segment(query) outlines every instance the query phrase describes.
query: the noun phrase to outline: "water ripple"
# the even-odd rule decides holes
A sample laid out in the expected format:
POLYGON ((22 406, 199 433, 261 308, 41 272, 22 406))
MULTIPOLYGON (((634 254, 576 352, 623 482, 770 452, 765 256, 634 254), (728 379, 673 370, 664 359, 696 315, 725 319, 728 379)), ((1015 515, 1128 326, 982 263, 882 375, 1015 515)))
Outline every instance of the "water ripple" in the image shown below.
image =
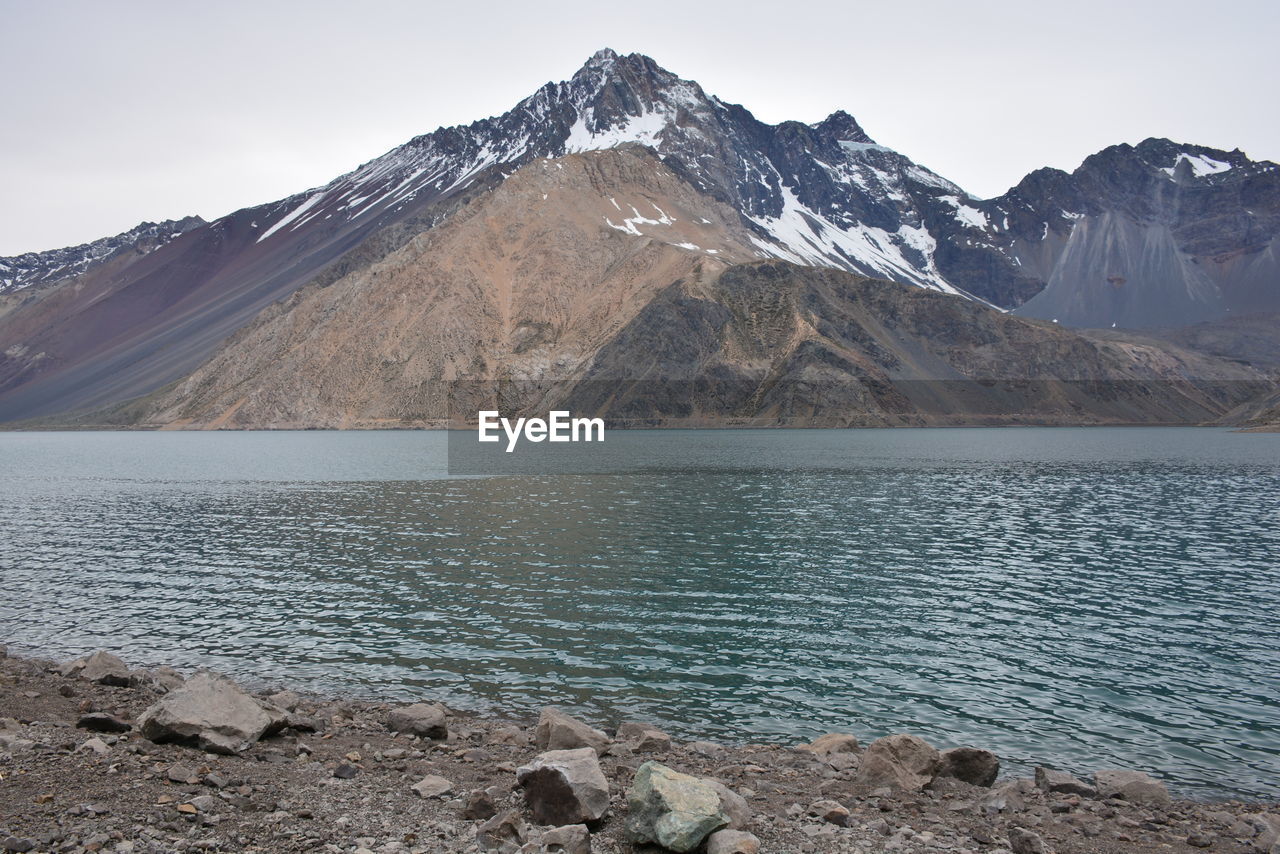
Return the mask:
POLYGON ((444 477, 440 438, 420 433, 267 435, 1 434, 0 559, 0 633, 16 647, 60 656, 106 645, 141 663, 209 664, 258 684, 285 682, 318 690, 402 698, 430 695, 462 708, 526 711, 556 701, 601 722, 642 716, 683 734, 741 739, 796 738, 841 728, 869 737, 907 729, 938 743, 988 745, 1016 771, 1042 761, 1083 772, 1107 765, 1155 769, 1188 794, 1277 797, 1280 786, 1280 449, 1272 437, 1245 437, 1218 431, 786 431, 698 434, 634 434, 634 464, 616 474, 458 479, 444 477))

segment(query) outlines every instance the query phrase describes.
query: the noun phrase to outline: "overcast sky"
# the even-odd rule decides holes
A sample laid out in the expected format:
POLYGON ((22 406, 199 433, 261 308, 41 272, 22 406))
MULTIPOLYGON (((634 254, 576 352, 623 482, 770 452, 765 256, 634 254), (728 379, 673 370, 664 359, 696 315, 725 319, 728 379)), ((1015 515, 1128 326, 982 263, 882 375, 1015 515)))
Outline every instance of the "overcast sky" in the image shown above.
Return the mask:
POLYGON ((894 2, 552 2, 433 3, 367 0, 358 3, 219 0, 215 3, 0 0, 0 256, 76 244, 125 230, 140 222, 198 214, 208 219, 318 185, 423 132, 504 112, 546 81, 566 79, 599 47, 649 54, 663 66, 772 123, 791 118, 811 123, 840 108, 854 114, 870 135, 983 197, 1001 193, 1027 172, 1046 164, 1071 170, 1088 154, 1111 144, 1158 136, 1247 152, 1253 158, 1280 160, 1280 63, 1275 59, 1280 3, 1236 1, 894 2))

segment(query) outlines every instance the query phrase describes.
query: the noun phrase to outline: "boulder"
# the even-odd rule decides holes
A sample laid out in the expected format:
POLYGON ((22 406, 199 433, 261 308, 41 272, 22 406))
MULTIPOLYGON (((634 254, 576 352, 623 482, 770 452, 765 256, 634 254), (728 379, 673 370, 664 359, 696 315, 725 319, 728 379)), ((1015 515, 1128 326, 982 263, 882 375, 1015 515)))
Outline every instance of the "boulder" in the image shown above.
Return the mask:
POLYGON ((818 756, 826 756, 834 754, 847 753, 856 754, 860 748, 858 739, 851 734, 839 733, 829 733, 818 737, 808 744, 802 745, 796 749, 812 753, 818 756))
POLYGON ((230 680, 202 669, 180 688, 166 694, 139 717, 136 725, 143 736, 155 742, 175 742, 192 746, 214 753, 233 754, 244 750, 263 736, 279 731, 287 720, 283 711, 246 693, 230 680))
POLYGON ((98 650, 90 655, 65 664, 60 668, 60 672, 64 677, 75 676, 100 684, 124 687, 130 686, 131 673, 123 660, 111 653, 104 650, 98 650))
POLYGON ((591 854, 591 847, 590 832, 584 824, 574 824, 552 828, 543 832, 539 840, 542 851, 548 854, 591 854))
POLYGON ((588 746, 571 750, 555 750, 542 753, 531 762, 517 770, 517 778, 536 822, 546 825, 567 825, 593 822, 602 818, 609 808, 609 784, 600 767, 596 752, 588 746))
POLYGON ((460 813, 462 818, 466 820, 487 820, 497 814, 497 786, 489 789, 478 789, 471 791, 460 813))
POLYGON ((1058 771, 1037 766, 1034 771, 1035 783, 1041 790, 1047 793, 1054 793, 1073 794, 1088 797, 1094 797, 1098 794, 1096 788, 1066 772, 1058 771))
POLYGON ((292 729, 301 732, 316 732, 322 728, 321 722, 313 718, 290 712, 286 717, 286 728, 292 729))
POLYGON ((695 777, 677 772, 656 762, 649 761, 642 764, 636 772, 628 797, 629 816, 626 825, 628 834, 636 843, 653 843, 674 852, 689 852, 695 850, 713 832, 727 826, 729 819, 720 808, 718 792, 706 782, 695 777))
POLYGON ((94 737, 87 740, 78 747, 77 751, 85 750, 90 751, 99 756, 103 756, 110 753, 110 747, 99 738, 94 737))
POLYGON ((610 740, 606 734, 568 715, 553 707, 545 707, 541 713, 535 731, 535 746, 541 751, 571 750, 586 747, 592 748, 597 754, 602 755, 608 752, 610 740))
POLYGON ((627 744, 636 752, 669 752, 672 747, 672 741, 669 735, 652 726, 641 723, 627 722, 619 726, 616 739, 627 744))
POLYGON ((165 773, 166 779, 174 783, 187 784, 194 784, 199 782, 199 775, 196 770, 180 764, 174 764, 167 769, 165 773))
POLYGON ((851 822, 851 814, 848 808, 832 800, 822 799, 811 804, 808 809, 808 814, 818 818, 827 823, 843 827, 849 826, 851 822))
POLYGON ((958 747, 942 751, 940 755, 940 764, 935 776, 945 778, 953 778, 975 786, 990 787, 998 777, 1000 764, 995 754, 987 750, 969 747, 958 747))
POLYGON ((1100 797, 1105 798, 1117 797, 1132 802, 1147 805, 1169 804, 1171 798, 1164 784, 1142 772, 1130 770, 1102 770, 1094 773, 1094 782, 1100 797))
POLYGON ((860 766, 861 760, 860 754, 854 753, 830 753, 826 754, 822 754, 818 757, 829 767, 837 771, 855 770, 860 766))
POLYGON ((920 790, 935 777, 941 763, 940 753, 922 739, 911 735, 897 734, 877 739, 868 746, 854 779, 856 785, 870 789, 887 788, 912 791, 920 790))
POLYGON ((190 803, 201 813, 213 813, 224 807, 226 802, 212 795, 202 795, 191 798, 190 803))
POLYGON ((1046 854, 1046 847, 1041 837, 1034 832, 1023 828, 1013 827, 1009 831, 1010 848, 1014 854, 1046 854))
POLYGON ((711 834, 707 837, 706 854, 758 854, 760 850, 760 843, 757 837, 750 833, 729 829, 722 829, 711 834))
POLYGON ((410 788, 421 798, 429 798, 440 797, 453 791, 453 783, 445 778, 437 775, 428 775, 410 788))
POLYGON ((516 810, 508 810, 493 817, 478 827, 476 840, 480 850, 500 854, 515 854, 529 838, 527 826, 516 810))
POLYGON ((728 828, 737 830, 746 828, 750 825, 753 815, 752 811, 744 798, 721 782, 711 778, 702 778, 702 781, 711 787, 719 797, 721 810, 729 819, 728 828))
POLYGON ((448 712, 444 705, 419 703, 392 709, 388 717, 388 729, 394 732, 405 733, 435 740, 443 740, 448 738, 447 720, 448 712))

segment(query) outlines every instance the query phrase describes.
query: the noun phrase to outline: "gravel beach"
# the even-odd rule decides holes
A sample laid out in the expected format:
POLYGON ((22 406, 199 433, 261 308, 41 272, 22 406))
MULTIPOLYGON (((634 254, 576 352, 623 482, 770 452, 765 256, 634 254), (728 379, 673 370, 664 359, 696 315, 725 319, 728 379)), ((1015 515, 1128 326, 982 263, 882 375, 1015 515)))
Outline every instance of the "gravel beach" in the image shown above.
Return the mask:
POLYGON ((1172 800, 1161 783, 1141 773, 1038 769, 1036 780, 998 777, 998 758, 979 748, 941 750, 905 734, 860 744, 855 734, 831 734, 806 745, 678 742, 644 723, 619 722, 616 729, 601 730, 551 709, 536 722, 462 714, 425 701, 409 706, 278 693, 250 695, 220 676, 134 669, 102 653, 68 664, 21 657, 0 657, 0 850, 15 852, 484 852, 617 852, 679 850, 726 854, 761 852, 1117 852, 1280 852, 1280 804, 1172 800))

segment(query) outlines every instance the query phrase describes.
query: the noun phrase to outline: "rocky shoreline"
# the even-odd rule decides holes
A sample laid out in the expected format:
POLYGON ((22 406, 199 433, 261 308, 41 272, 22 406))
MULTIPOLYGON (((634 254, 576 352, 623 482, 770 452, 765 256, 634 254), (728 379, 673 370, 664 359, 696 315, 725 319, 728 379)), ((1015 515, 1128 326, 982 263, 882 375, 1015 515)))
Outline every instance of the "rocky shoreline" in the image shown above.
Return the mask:
POLYGON ((65 663, 5 656, 0 646, 0 852, 347 852, 383 854, 470 852, 597 854, 664 851, 745 854, 756 852, 981 852, 985 854, 1039 854, 1043 852, 1280 852, 1280 804, 1208 803, 1172 799, 1162 783, 1141 772, 1100 770, 1086 777, 1042 767, 1032 779, 1000 778, 998 757, 977 747, 936 749, 915 736, 893 735, 861 745, 855 735, 834 733, 797 746, 676 741, 644 722, 625 722, 607 733, 550 708, 536 722, 467 715, 430 702, 402 705, 301 696, 290 691, 254 695, 211 673, 182 674, 168 667, 134 671, 108 652, 65 663))

